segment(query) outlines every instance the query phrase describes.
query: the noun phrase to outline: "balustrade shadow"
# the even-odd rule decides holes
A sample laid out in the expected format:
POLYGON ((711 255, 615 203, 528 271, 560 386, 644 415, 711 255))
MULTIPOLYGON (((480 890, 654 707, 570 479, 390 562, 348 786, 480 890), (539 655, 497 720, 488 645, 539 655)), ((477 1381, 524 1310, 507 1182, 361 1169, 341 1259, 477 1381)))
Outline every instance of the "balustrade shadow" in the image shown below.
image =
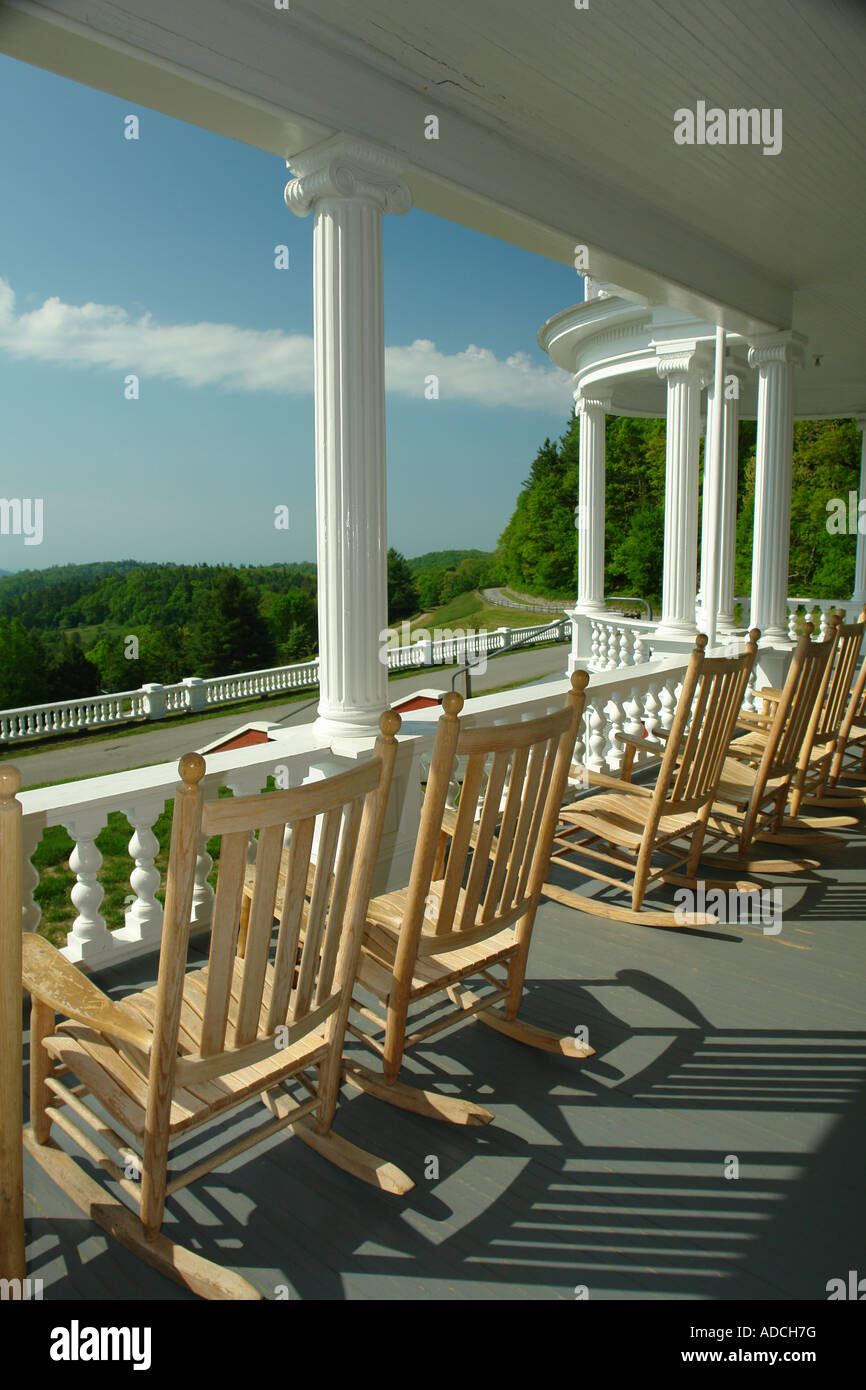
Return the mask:
MULTIPOLYGON (((856 1238, 865 1214, 857 1167, 866 1105, 866 1029, 716 1028, 686 994, 651 972, 626 968, 594 979, 536 979, 527 982, 526 1017, 560 1029, 577 1016, 587 1020, 599 1055, 582 1064, 536 1053, 477 1025, 441 1039, 441 1051, 420 1055, 428 1078, 493 1107, 498 1119, 490 1128, 462 1130, 401 1112, 362 1095, 340 1107, 338 1128, 350 1141, 378 1147, 416 1179, 416 1188, 403 1199, 374 1191, 319 1161, 305 1146, 277 1138, 236 1176, 231 1163, 170 1202, 179 1238, 205 1256, 238 1268, 270 1298, 573 1298, 584 1287, 591 1298, 822 1298, 827 1280, 857 1266, 856 1238), (634 1027, 592 994, 600 986, 677 1014, 682 1026, 634 1027), (627 1067, 604 1060, 624 1044, 637 1051, 627 1067), (737 1158, 739 1176, 725 1176, 731 1158, 737 1158), (427 1181, 433 1158, 439 1177, 427 1181)), ((188 1296, 142 1266, 80 1218, 53 1217, 55 1204, 42 1188, 34 1197, 52 1216, 31 1218, 31 1276, 64 1260, 66 1278, 50 1285, 48 1296, 173 1298, 188 1296)))

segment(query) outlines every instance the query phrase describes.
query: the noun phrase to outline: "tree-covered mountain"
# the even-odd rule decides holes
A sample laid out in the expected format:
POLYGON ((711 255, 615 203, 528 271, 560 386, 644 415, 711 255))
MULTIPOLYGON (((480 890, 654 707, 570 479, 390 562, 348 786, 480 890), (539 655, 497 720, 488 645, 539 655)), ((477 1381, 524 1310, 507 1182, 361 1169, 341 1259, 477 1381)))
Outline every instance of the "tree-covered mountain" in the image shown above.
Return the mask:
MULTIPOLYGON (((854 420, 796 421, 794 429, 792 511, 790 533, 789 593, 819 597, 845 597, 853 588, 856 535, 829 531, 827 503, 859 489, 860 435, 854 420)), ((608 416, 606 427, 606 499, 605 594, 638 595, 658 606, 661 597, 664 520, 665 426, 661 420, 608 416)), ((571 420, 559 441, 544 440, 518 498, 514 513, 500 539, 499 552, 508 583, 518 589, 548 597, 567 598, 574 594, 576 582, 575 506, 578 500, 578 461, 579 421, 571 420)), ((756 431, 754 420, 740 423, 735 592, 750 593, 753 537, 756 431)))
MULTIPOLYGON (((21 571, 0 576, 0 709, 139 687, 146 682, 172 683, 189 675, 218 675, 308 659, 317 652, 316 566, 311 562, 263 566, 187 565, 126 560, 21 571)), ((579 422, 571 419, 559 441, 543 441, 495 553, 459 549, 430 552, 408 560, 393 548, 388 555, 389 623, 430 610, 468 591, 505 582, 522 591, 565 600, 574 597, 576 579, 579 422)), ((789 592, 816 597, 842 597, 852 590, 856 535, 828 525, 828 501, 858 491, 861 437, 853 419, 795 423, 789 592)), ((606 512, 605 593, 641 596, 658 605, 661 590, 664 517, 665 422, 608 416, 606 427, 606 512)), ((755 422, 741 422, 735 592, 750 592, 755 476, 755 422)))

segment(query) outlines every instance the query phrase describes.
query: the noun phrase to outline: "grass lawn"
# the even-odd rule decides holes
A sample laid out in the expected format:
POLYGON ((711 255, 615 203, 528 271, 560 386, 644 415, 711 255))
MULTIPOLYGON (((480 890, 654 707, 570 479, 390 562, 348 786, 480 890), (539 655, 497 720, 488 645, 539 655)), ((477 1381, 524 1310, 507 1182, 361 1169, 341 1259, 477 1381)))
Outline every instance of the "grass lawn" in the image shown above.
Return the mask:
MULTIPOLYGON (((557 614, 532 613, 528 611, 495 606, 487 602, 477 590, 459 595, 449 603, 411 620, 410 627, 413 637, 416 629, 423 628, 431 632, 434 628, 459 627, 483 630, 494 630, 500 627, 529 627, 543 625, 557 620, 557 614)), ((563 609, 567 608, 567 602, 563 600, 563 609)))
MULTIPOLYGON (((69 896, 77 878, 68 865, 75 844, 62 826, 47 828, 31 861, 41 877, 33 896, 42 911, 38 932, 58 947, 64 946, 75 916, 75 909, 69 896)), ((99 909, 110 931, 125 926, 124 912, 135 899, 129 880, 134 865, 128 847, 133 831, 125 816, 119 812, 111 812, 107 819, 107 825, 94 842, 104 858, 98 878, 106 893, 99 909)), ((160 845, 155 861, 163 883, 155 896, 164 903, 164 889, 171 834, 173 801, 169 800, 152 829, 160 845)), ((221 839, 217 837, 208 842, 208 852, 214 860, 214 867, 208 880, 215 889, 221 839)), ((268 777, 267 790, 275 789, 274 778, 268 777)), ((225 787, 218 795, 230 796, 231 792, 225 787)))

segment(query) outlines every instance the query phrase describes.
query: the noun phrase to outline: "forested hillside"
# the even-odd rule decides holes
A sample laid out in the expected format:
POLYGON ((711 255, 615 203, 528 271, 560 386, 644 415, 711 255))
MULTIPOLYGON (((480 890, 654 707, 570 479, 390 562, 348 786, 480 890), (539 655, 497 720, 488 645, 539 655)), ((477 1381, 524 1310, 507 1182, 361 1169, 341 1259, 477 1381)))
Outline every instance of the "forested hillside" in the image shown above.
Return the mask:
MULTIPOLYGON (((168 684, 190 675, 211 676, 305 660, 317 652, 316 566, 312 563, 237 567, 140 563, 130 560, 25 571, 0 577, 0 709, 138 687, 153 680, 168 684)), ((496 553, 459 549, 430 552, 409 561, 393 548, 388 555, 388 606, 390 623, 431 611, 472 590, 506 583, 521 591, 568 600, 575 594, 577 536, 574 513, 578 486, 578 421, 570 421, 560 439, 541 444, 496 553)), ((661 592, 664 513, 665 431, 663 421, 607 417, 605 593, 646 597, 657 609, 661 592)), ((853 419, 795 424, 789 593, 840 598, 852 590, 856 535, 828 530, 827 502, 858 490, 860 436, 853 419)), ((737 542, 736 593, 750 592, 755 469, 755 423, 741 423, 737 542)))
MULTIPOLYGON (((664 517, 665 427, 663 420, 608 417, 606 433, 606 509, 605 594, 635 595, 649 599, 657 607, 661 596, 664 517)), ((823 597, 843 597, 852 591, 856 535, 827 532, 829 499, 845 498, 859 487, 860 433, 852 419, 795 423, 789 593, 823 597)), ((578 421, 573 420, 558 441, 545 440, 534 461, 512 517, 500 539, 499 552, 507 582, 515 588, 545 596, 568 598, 574 594, 576 581, 576 538, 574 509, 578 499, 578 421)), ((755 475, 755 421, 743 421, 740 428, 735 592, 750 593, 755 475)))

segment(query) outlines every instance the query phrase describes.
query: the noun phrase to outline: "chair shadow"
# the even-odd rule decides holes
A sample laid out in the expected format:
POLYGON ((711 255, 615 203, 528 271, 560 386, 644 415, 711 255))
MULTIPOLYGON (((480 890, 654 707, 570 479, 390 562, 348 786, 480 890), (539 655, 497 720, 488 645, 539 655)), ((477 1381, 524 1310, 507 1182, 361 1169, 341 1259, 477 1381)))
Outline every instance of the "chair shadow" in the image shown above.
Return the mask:
MULTIPOLYGON (((403 1199, 372 1189, 313 1154, 298 1138, 275 1137, 252 1158, 234 1160, 170 1200, 166 1233, 215 1262, 237 1268, 268 1298, 575 1298, 585 1289, 590 1297, 823 1299, 827 1280, 857 1266, 856 1242, 866 1214, 855 1161, 866 1118, 866 1031, 715 1027, 683 992, 650 972, 627 968, 604 980, 535 979, 527 982, 525 1017, 566 1031, 574 1017, 589 1019, 597 1056, 580 1063, 528 1049, 477 1024, 445 1036, 418 1063, 425 1082, 492 1106, 498 1118, 487 1128, 461 1129, 400 1111, 362 1094, 339 1106, 334 1127, 341 1135, 404 1167, 417 1184, 403 1199), (670 1025, 635 1028, 590 993, 599 983, 676 1016, 670 1025), (791 1140, 791 1116, 840 1117, 807 1154, 791 1140), (628 1068, 606 1059, 625 1043, 641 1054, 628 1068)), ((67 1215, 49 1220, 36 1214, 30 1232, 46 1248, 31 1261, 32 1276, 65 1260, 56 1291, 66 1297, 190 1298, 105 1237, 102 1250, 89 1221, 67 1215)))

